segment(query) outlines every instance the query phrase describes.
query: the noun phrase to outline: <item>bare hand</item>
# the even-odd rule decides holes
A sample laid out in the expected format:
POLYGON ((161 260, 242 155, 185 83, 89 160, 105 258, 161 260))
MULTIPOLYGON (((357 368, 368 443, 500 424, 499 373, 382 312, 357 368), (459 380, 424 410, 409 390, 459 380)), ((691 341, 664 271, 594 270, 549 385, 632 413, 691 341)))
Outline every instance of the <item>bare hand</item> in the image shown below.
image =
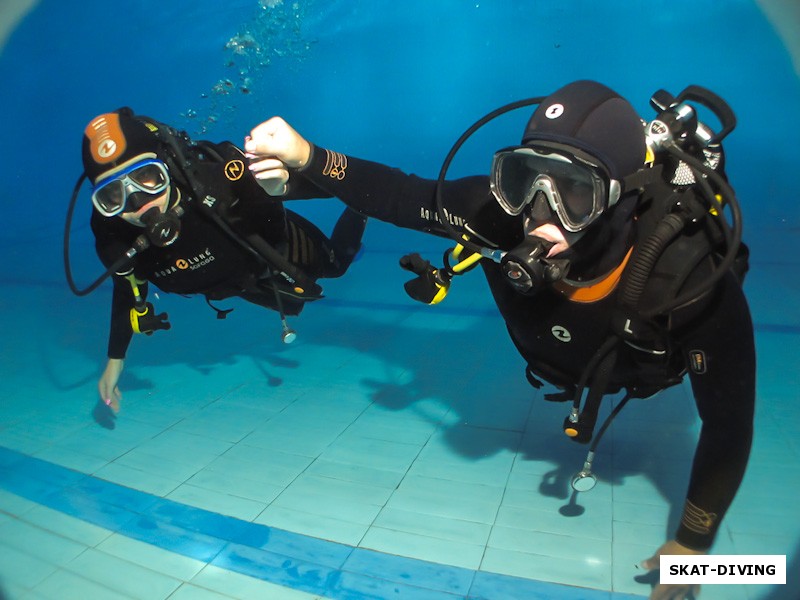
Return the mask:
POLYGON ((245 140, 244 148, 250 161, 250 169, 263 188, 271 195, 280 195, 285 193, 289 175, 288 168, 301 168, 307 164, 311 153, 311 145, 280 117, 274 117, 256 126, 245 140))
MULTIPOLYGON (((648 600, 678 600, 693 599, 699 594, 700 584, 662 584, 660 583, 655 586, 648 600)), ((675 540, 669 540, 659 548, 653 556, 642 562, 642 567, 650 571, 660 569, 660 555, 678 555, 687 556, 702 555, 706 552, 692 550, 682 545, 675 540)))
POLYGON ((98 389, 102 402, 110 407, 115 414, 119 412, 121 399, 122 395, 117 384, 123 369, 124 361, 120 359, 109 359, 105 369, 98 383, 98 389))
POLYGON ((250 169, 260 186, 271 196, 281 196, 285 194, 287 190, 289 175, 286 165, 277 158, 261 158, 247 152, 247 156, 250 160, 250 169))

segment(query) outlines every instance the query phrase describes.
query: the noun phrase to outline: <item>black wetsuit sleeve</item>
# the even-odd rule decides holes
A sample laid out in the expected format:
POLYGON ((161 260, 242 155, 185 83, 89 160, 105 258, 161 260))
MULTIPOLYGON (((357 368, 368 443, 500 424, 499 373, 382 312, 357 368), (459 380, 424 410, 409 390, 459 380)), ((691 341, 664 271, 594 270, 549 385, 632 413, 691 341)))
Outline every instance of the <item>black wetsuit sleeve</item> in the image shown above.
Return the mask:
MULTIPOLYGON (((364 215, 405 228, 445 237, 449 235, 437 215, 435 195, 436 181, 419 177, 385 165, 345 155, 315 146, 308 164, 301 170, 293 173, 301 176, 330 195, 337 197, 349 206, 364 215)), ((468 216, 473 214, 486 202, 489 192, 488 180, 484 175, 445 182, 443 189, 443 202, 449 222, 458 230, 462 229, 468 216)))
MULTIPOLYGON (((113 280, 113 286, 107 356, 111 359, 124 359, 132 338, 133 332, 130 321, 130 311, 134 305, 133 293, 129 282, 123 277, 114 275, 113 280)), ((138 289, 144 300, 147 296, 148 286, 146 282, 138 285, 138 289)))
POLYGON ((677 541, 690 548, 706 551, 713 543, 717 530, 741 483, 751 448, 755 399, 755 376, 756 362, 752 321, 744 294, 738 282, 730 273, 721 283, 721 289, 709 313, 690 326, 680 340, 689 368, 690 379, 702 426, 693 464, 684 512, 676 536, 677 541))
POLYGON ((332 194, 321 188, 309 179, 302 177, 291 178, 287 185, 287 191, 280 199, 286 201, 329 198, 334 197, 332 194))
POLYGON ((330 198, 332 195, 316 185, 310 180, 298 177, 290 178, 287 184, 287 191, 281 196, 270 196, 261 187, 255 178, 248 170, 241 176, 237 165, 234 171, 230 170, 232 165, 240 161, 246 165, 247 161, 245 153, 237 146, 231 142, 224 142, 216 144, 211 142, 202 142, 208 148, 212 148, 222 159, 218 167, 229 181, 233 193, 239 198, 264 200, 274 204, 286 201, 323 198, 330 198))
MULTIPOLYGON (((130 310, 133 306, 134 302, 132 291, 129 283, 124 277, 118 274, 112 274, 113 285, 107 353, 108 358, 124 359, 133 334, 130 323, 130 310)), ((118 220, 109 220, 93 212, 91 220, 91 227, 95 237, 95 247, 97 255, 106 268, 110 268, 133 244, 130 234, 123 225, 119 224, 118 220)), ((135 265, 131 264, 122 266, 121 273, 130 272, 135 265)), ((139 287, 141 293, 146 297, 147 287, 145 283, 139 287)))

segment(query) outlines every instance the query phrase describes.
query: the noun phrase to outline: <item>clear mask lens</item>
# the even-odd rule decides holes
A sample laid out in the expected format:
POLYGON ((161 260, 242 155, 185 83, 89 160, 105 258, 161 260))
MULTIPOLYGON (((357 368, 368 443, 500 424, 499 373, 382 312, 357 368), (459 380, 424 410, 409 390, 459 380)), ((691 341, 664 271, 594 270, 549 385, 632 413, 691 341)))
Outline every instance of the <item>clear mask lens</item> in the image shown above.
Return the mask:
POLYGON ((93 198, 95 205, 99 207, 101 213, 114 213, 119 212, 125 203, 125 190, 123 182, 119 180, 115 180, 102 187, 94 191, 93 198))
POLYGON ((491 179, 492 192, 504 211, 512 215, 519 215, 539 192, 545 195, 551 208, 567 231, 577 231, 585 227, 597 218, 605 208, 608 186, 596 168, 558 152, 545 152, 525 147, 497 153, 494 160, 491 179))
POLYGON ((128 178, 143 191, 149 191, 156 193, 163 191, 168 182, 166 171, 163 166, 158 163, 150 163, 135 169, 128 174, 128 178))

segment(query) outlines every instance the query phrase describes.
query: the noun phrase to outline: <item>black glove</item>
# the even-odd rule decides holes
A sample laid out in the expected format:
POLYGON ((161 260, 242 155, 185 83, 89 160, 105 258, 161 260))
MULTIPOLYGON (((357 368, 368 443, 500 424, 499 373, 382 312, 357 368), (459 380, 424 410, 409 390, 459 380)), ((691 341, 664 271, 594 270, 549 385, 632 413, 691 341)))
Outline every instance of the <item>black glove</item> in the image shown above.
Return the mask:
POLYGON ((441 270, 434 269, 430 262, 424 259, 419 254, 415 253, 400 258, 400 267, 419 276, 405 283, 404 287, 407 293, 411 298, 426 304, 434 304, 443 299, 449 288, 449 278, 444 275, 441 270))
POLYGON ((155 314, 153 305, 147 301, 144 312, 140 312, 135 308, 131 309, 131 325, 135 333, 144 333, 151 336, 153 332, 160 329, 168 330, 172 327, 168 320, 168 313, 155 314))

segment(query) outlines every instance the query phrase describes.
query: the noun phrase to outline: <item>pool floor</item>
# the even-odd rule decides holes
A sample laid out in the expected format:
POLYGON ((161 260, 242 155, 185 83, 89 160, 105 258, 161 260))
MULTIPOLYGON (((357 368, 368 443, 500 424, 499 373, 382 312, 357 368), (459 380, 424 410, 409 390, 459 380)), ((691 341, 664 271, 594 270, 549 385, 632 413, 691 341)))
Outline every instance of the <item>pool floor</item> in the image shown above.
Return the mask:
MULTIPOLYGON (((637 565, 661 545, 679 517, 699 423, 687 385, 675 387, 652 399, 630 403, 611 428, 594 463, 600 482, 590 493, 570 494, 569 479, 582 465, 587 448, 571 443, 559 430, 568 407, 547 401, 524 381, 523 368, 478 272, 460 279, 442 304, 429 308, 406 299, 395 255, 367 250, 344 279, 326 282, 327 296, 290 321, 299 334, 293 346, 282 345, 277 315, 235 300, 219 304, 236 310, 220 321, 201 299, 160 295, 156 308, 169 312, 173 329, 133 340, 122 381, 123 407, 116 419, 96 398, 96 381, 104 363, 109 293, 106 287, 86 298, 73 298, 64 285, 10 284, 0 296, 4 392, 0 401, 0 598, 21 599, 362 599, 617 599, 648 596, 651 581, 637 565)), ((756 327, 759 361, 757 425, 754 448, 745 481, 720 531, 715 554, 788 554, 789 586, 704 586, 704 599, 747 600, 789 598, 798 580, 800 465, 797 359, 800 354, 797 278, 776 277, 797 267, 754 262, 747 285, 756 327)))

